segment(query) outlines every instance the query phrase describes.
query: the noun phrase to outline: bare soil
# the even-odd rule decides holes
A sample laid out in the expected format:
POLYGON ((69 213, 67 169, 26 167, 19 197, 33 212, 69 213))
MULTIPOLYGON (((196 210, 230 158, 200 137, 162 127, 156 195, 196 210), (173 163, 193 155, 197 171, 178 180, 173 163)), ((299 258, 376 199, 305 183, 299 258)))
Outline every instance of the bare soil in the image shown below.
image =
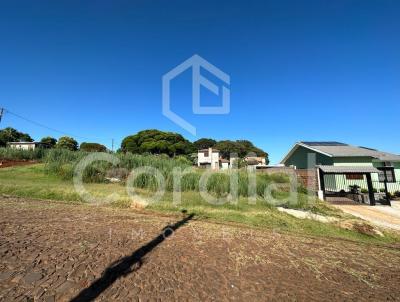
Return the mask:
POLYGON ((37 163, 36 161, 28 161, 20 160, 22 161, 14 160, 0 160, 0 168, 4 168, 14 166, 18 166, 31 165, 37 163))
POLYGON ((400 301, 400 247, 358 243, 350 241, 287 235, 276 231, 224 225, 198 221, 187 213, 180 216, 165 216, 149 215, 128 210, 104 208, 84 205, 71 205, 63 203, 0 197, 0 300, 5 301, 43 301, 84 301, 95 299, 102 301, 152 301, 156 300, 171 301, 228 301, 400 301))

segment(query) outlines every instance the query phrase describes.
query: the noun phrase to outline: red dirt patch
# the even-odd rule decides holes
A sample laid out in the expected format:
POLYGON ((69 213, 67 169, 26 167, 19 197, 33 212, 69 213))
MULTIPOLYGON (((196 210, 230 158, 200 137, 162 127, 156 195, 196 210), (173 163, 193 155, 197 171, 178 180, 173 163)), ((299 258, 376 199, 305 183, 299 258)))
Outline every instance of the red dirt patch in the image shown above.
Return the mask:
POLYGON ((380 300, 393 301, 400 299, 400 249, 396 248, 341 240, 292 236, 268 230, 263 231, 191 220, 183 221, 185 215, 173 217, 142 215, 129 210, 111 209, 92 206, 76 205, 2 197, 0 203, 0 300, 47 299, 66 301, 75 297, 96 298, 102 301, 162 300, 167 301, 207 300, 272 301, 351 301, 355 300, 374 301, 380 300))
POLYGON ((4 168, 14 166, 18 166, 31 165, 37 163, 36 161, 26 161, 6 160, 0 160, 0 168, 4 168))

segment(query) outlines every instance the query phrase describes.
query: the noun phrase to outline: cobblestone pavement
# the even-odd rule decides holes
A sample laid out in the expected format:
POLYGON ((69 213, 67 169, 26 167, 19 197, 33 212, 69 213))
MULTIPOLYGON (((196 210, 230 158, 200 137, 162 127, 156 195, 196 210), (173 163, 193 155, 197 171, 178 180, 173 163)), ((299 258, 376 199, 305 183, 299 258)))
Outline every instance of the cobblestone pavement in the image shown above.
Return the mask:
POLYGON ((196 221, 187 216, 165 216, 135 212, 131 210, 115 209, 24 199, 0 197, 0 301, 82 301, 90 299, 105 301, 121 300, 126 301, 185 301, 189 300, 202 301, 315 301, 330 300, 345 301, 366 300, 370 301, 385 300, 400 300, 400 249, 395 246, 368 245, 349 241, 286 235, 268 230, 261 230, 196 221))

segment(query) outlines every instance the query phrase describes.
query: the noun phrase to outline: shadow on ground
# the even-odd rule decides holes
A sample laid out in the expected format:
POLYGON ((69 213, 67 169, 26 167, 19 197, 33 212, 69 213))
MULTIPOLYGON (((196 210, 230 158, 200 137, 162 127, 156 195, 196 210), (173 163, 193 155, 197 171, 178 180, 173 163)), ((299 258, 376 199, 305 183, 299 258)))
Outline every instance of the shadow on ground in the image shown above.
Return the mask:
POLYGON ((90 301, 95 299, 104 291, 115 282, 118 278, 123 277, 140 268, 142 262, 142 258, 160 244, 167 238, 173 234, 173 232, 185 224, 195 216, 191 214, 172 225, 167 225, 157 237, 135 251, 130 255, 122 258, 113 263, 108 267, 105 270, 100 278, 96 280, 88 287, 83 290, 75 297, 71 301, 77 302, 78 301, 90 301), (137 265, 135 269, 132 266, 137 265))

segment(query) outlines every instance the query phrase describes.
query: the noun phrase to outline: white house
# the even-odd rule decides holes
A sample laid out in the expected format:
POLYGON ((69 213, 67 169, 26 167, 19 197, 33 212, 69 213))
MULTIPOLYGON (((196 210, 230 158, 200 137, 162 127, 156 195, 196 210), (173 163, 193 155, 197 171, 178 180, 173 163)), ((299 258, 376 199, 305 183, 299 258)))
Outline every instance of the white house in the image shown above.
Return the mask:
POLYGON ((198 150, 198 167, 210 168, 213 169, 218 170, 219 168, 219 150, 210 148, 206 149, 198 150))
POLYGON ((37 148, 47 148, 48 146, 47 144, 39 142, 8 142, 7 144, 10 148, 14 149, 27 150, 33 150, 37 148))
POLYGON ((230 168, 230 161, 226 159, 222 158, 220 158, 219 163, 220 161, 220 166, 221 170, 225 170, 230 168))

